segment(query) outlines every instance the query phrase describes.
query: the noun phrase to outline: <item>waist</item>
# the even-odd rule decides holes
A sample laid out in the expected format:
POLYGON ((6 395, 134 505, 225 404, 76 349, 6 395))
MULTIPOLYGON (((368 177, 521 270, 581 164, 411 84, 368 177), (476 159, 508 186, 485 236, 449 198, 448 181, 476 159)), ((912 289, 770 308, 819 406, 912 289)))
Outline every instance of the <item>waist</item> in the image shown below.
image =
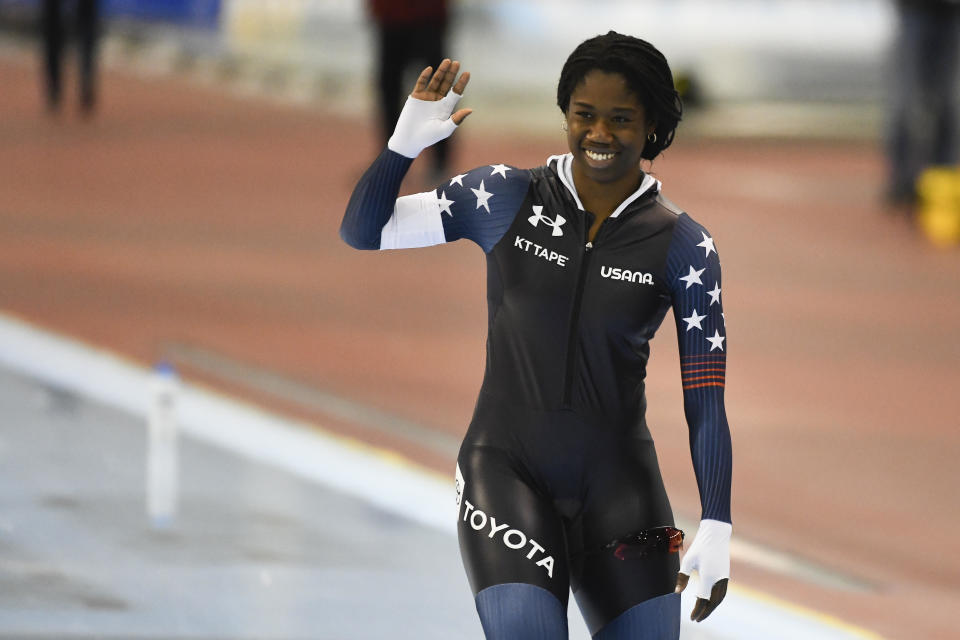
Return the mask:
POLYGON ((650 439, 645 419, 645 402, 616 403, 611 411, 611 403, 597 404, 574 402, 568 407, 555 404, 530 402, 535 399, 520 393, 511 393, 485 385, 480 388, 469 430, 497 430, 498 426, 515 433, 518 429, 539 435, 555 435, 564 434, 596 441, 606 436, 616 439, 627 437, 650 439))

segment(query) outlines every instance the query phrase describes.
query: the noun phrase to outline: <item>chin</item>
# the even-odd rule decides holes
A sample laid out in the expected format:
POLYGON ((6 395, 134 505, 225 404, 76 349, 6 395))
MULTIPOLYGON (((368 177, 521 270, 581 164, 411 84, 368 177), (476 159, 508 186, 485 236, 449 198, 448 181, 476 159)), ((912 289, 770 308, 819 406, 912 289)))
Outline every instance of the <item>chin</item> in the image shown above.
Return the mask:
POLYGON ((591 166, 583 156, 575 154, 574 161, 579 167, 583 174, 598 183, 609 183, 616 182, 623 179, 634 172, 639 175, 640 171, 639 163, 627 165, 621 161, 611 165, 612 166, 601 168, 591 166))

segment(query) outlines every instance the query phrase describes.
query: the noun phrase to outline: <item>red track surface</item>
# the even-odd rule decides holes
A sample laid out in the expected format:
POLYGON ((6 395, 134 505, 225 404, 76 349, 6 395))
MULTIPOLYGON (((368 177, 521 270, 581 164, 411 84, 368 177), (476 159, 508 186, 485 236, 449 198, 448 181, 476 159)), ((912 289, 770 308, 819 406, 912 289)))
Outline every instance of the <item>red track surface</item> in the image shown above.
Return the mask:
MULTIPOLYGON (((485 319, 482 253, 467 242, 412 252, 359 253, 344 246, 335 234, 351 185, 379 147, 365 123, 313 111, 237 99, 178 80, 107 74, 101 112, 88 123, 69 113, 56 120, 42 114, 34 60, 0 57, 0 310, 150 363, 186 344, 412 420, 457 438, 466 428, 483 368, 485 319)), ((883 162, 876 149, 860 145, 685 140, 681 129, 678 143, 654 167, 668 195, 712 230, 723 260, 730 357, 726 394, 734 441, 734 534, 788 552, 872 585, 867 591, 834 589, 735 562, 734 580, 897 638, 955 638, 953 613, 960 598, 959 420, 955 403, 960 386, 960 252, 939 252, 877 207, 883 162)), ((688 456, 673 328, 669 319, 654 344, 649 383, 649 416, 674 508, 689 519, 698 518, 698 499, 688 456)), ((460 169, 496 162, 532 167, 563 148, 562 141, 497 134, 478 112, 458 134, 460 169)), ((451 473, 454 459, 392 436, 374 436, 350 424, 180 365, 188 376, 316 421, 326 427, 389 447, 444 473, 451 473)), ((410 190, 421 190, 416 166, 410 190)))

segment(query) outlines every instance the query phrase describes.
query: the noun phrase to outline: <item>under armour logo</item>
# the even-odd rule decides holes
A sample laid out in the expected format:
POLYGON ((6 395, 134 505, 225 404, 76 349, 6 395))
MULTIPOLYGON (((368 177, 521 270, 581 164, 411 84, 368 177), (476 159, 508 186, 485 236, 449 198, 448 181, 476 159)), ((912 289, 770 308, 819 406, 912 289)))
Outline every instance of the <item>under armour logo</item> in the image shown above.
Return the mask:
POLYGON ((553 220, 547 216, 542 214, 543 206, 539 205, 533 205, 532 208, 534 212, 534 215, 529 217, 528 221, 535 227, 542 221, 553 228, 552 235, 555 237, 564 235, 560 227, 567 221, 562 216, 557 215, 555 220, 553 220))

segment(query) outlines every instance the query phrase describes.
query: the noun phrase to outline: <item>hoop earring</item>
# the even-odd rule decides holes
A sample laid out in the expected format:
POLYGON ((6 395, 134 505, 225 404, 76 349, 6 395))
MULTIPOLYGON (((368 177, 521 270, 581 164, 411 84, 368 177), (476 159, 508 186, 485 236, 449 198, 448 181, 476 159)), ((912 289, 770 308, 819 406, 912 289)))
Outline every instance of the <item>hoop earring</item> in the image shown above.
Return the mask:
POLYGON ((651 132, 647 137, 647 141, 651 143, 655 143, 657 139, 656 133, 655 132, 651 132))

